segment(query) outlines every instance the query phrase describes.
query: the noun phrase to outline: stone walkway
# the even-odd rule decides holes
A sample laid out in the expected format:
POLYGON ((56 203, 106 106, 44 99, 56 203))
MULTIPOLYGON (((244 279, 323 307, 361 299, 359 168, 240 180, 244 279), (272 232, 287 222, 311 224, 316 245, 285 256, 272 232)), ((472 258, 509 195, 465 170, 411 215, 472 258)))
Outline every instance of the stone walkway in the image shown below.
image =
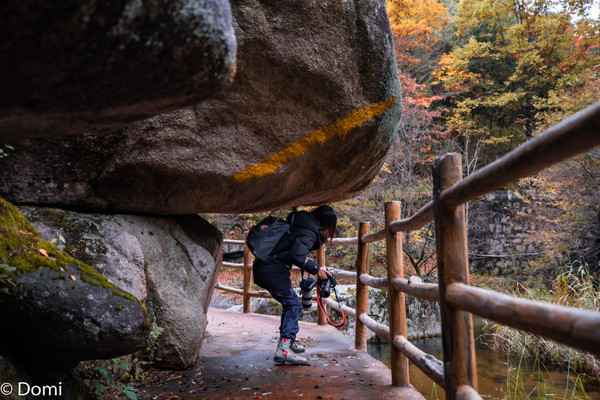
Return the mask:
POLYGON ((166 382, 146 388, 143 399, 201 399, 205 400, 264 399, 268 400, 285 399, 335 400, 384 399, 406 399, 423 400, 422 396, 411 388, 394 388, 390 386, 390 371, 385 365, 366 354, 355 352, 352 348, 352 338, 344 335, 330 326, 319 326, 313 323, 301 323, 300 339, 309 346, 307 356, 313 364, 309 367, 275 366, 271 360, 278 334, 279 318, 255 314, 244 314, 215 309, 209 309, 208 336, 203 344, 200 363, 196 370, 187 372, 170 383, 166 382))

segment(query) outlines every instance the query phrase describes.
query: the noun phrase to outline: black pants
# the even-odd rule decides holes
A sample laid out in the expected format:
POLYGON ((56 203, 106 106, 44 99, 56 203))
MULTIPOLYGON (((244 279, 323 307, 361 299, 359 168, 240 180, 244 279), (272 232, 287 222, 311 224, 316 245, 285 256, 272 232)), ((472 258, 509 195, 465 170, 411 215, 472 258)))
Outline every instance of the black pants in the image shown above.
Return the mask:
POLYGON ((293 290, 290 275, 290 270, 286 265, 278 264, 264 263, 259 260, 255 260, 253 267, 254 282, 259 286, 267 290, 273 297, 277 301, 282 305, 282 311, 280 329, 280 336, 294 340, 299 330, 299 320, 302 314, 302 308, 300 300, 293 290))

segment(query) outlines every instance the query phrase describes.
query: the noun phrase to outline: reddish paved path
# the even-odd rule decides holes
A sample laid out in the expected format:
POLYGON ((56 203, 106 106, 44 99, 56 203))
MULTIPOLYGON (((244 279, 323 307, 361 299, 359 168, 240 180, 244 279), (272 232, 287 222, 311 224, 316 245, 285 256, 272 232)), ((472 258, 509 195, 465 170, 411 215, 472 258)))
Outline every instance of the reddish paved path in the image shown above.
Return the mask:
POLYGON ((394 388, 390 386, 390 372, 387 367, 367 354, 355 352, 352 348, 352 338, 343 335, 333 328, 309 323, 301 323, 300 338, 310 345, 307 355, 313 365, 308 367, 275 366, 271 360, 278 334, 279 319, 271 316, 235 313, 217 309, 210 309, 209 314, 208 336, 203 345, 199 367, 169 384, 164 382, 148 389, 143 398, 167 399, 221 400, 254 399, 277 400, 281 399, 320 400, 405 399, 423 400, 421 396, 411 388, 394 388))

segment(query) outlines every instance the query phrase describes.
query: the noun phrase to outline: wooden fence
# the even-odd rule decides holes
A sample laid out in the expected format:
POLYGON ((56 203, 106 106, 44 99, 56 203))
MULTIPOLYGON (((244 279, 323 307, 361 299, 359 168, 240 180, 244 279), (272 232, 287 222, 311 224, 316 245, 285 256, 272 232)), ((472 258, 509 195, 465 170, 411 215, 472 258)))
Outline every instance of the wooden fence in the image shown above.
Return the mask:
MULTIPOLYGON (((497 160, 462 180, 461 155, 450 153, 436 160, 433 170, 434 186, 432 200, 411 217, 402 219, 400 202, 385 203, 385 228, 373 233, 369 233, 369 222, 360 223, 357 238, 335 238, 334 243, 357 245, 356 272, 334 270, 335 274, 356 277, 356 310, 328 300, 327 304, 332 308, 346 312, 356 318, 355 345, 357 350, 366 351, 367 329, 392 342, 391 368, 392 384, 397 386, 410 385, 408 362, 413 363, 435 382, 445 389, 448 399, 479 399, 472 314, 600 356, 600 312, 586 310, 523 299, 470 285, 469 276, 467 225, 465 214, 465 203, 520 179, 535 174, 552 165, 600 145, 600 103, 597 103, 556 125, 497 160), (406 294, 423 300, 439 302, 442 320, 443 361, 420 350, 407 339, 406 294), (435 225, 438 284, 427 283, 405 277, 402 249, 402 233, 419 229, 432 221, 435 225), (388 290, 390 323, 389 327, 379 323, 368 316, 368 286, 388 290), (376 277, 369 274, 369 244, 383 240, 386 244, 387 277, 376 277)), ((249 302, 250 296, 265 296, 264 292, 249 292, 251 260, 247 250, 244 264, 223 263, 224 266, 244 268, 244 290, 217 285, 220 289, 244 295, 244 312, 250 312, 249 302)), ((324 247, 319 252, 319 263, 325 265, 324 247)), ((318 323, 325 323, 322 315, 318 323)))

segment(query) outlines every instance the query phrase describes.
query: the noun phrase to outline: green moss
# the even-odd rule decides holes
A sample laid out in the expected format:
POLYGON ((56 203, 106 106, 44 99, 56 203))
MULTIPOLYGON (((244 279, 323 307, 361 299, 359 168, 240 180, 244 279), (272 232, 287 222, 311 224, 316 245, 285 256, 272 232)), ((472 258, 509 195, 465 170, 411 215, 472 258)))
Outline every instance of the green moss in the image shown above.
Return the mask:
POLYGON ((13 277, 26 273, 33 272, 41 268, 47 268, 66 274, 66 266, 75 266, 79 271, 81 280, 91 285, 107 288, 111 290, 113 294, 135 302, 139 302, 133 295, 120 289, 108 281, 109 280, 93 267, 74 258, 62 251, 52 244, 42 239, 38 233, 18 209, 0 197, 0 264, 5 264, 14 267, 13 277))

